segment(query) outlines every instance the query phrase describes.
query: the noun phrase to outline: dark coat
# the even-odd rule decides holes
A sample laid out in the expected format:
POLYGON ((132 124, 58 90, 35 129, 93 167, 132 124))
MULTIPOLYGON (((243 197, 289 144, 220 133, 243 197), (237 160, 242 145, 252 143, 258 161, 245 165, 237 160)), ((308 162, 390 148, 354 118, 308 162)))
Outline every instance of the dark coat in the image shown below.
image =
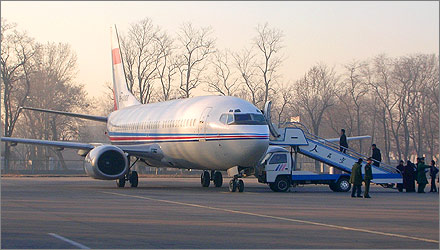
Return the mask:
POLYGON ((425 169, 430 168, 430 166, 423 164, 425 163, 419 162, 417 165, 417 183, 420 184, 426 184, 428 183, 425 172, 425 169))
POLYGON ((357 162, 353 165, 350 179, 350 183, 352 183, 354 185, 362 185, 362 177, 361 168, 362 166, 358 163, 357 162))
POLYGON ((403 177, 404 179, 404 185, 405 189, 414 191, 415 187, 415 183, 414 183, 416 172, 415 165, 412 163, 408 164, 404 167, 403 177))
POLYGON ((371 165, 367 163, 365 166, 365 173, 364 177, 365 181, 368 181, 373 179, 372 170, 371 165))
MULTIPOLYGON (((381 157, 381 153, 380 151, 377 147, 373 149, 372 155, 372 159, 377 160, 375 161, 381 162, 382 158, 381 157)), ((379 163, 375 162, 374 161, 373 165, 377 165, 379 163)))
POLYGON ((434 166, 430 166, 430 175, 434 180, 436 176, 439 171, 438 168, 437 168, 434 166))
POLYGON ((344 134, 342 134, 340 138, 340 146, 347 148, 348 148, 348 144, 346 135, 344 134))

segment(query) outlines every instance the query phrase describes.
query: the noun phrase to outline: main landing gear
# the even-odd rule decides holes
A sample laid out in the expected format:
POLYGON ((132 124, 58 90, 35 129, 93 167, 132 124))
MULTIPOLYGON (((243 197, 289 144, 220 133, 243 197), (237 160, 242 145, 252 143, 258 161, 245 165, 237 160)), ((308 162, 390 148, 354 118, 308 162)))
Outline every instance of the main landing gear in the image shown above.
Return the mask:
POLYGON ((117 187, 121 187, 119 188, 125 187, 126 180, 127 181, 129 181, 132 188, 133 187, 137 187, 138 185, 138 175, 137 171, 131 171, 131 169, 138 160, 140 158, 137 158, 133 163, 128 170, 128 172, 122 177, 116 180, 117 187))
POLYGON ((220 171, 211 170, 211 174, 207 171, 203 171, 203 173, 201 175, 201 183, 202 187, 209 187, 211 181, 213 181, 215 187, 221 187, 223 183, 223 179, 222 174, 220 171))

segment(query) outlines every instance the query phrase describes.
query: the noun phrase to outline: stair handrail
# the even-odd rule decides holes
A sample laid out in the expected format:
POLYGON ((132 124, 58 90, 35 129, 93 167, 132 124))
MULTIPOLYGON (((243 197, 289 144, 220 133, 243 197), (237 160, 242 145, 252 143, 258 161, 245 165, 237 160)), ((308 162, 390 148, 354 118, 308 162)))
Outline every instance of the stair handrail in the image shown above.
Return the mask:
MULTIPOLYGON (((345 154, 357 158, 362 158, 364 161, 370 157, 368 156, 367 156, 353 150, 354 149, 344 147, 337 144, 329 141, 324 138, 318 136, 310 133, 307 127, 303 124, 299 122, 286 122, 282 124, 285 125, 292 125, 290 124, 296 125, 300 125, 305 128, 306 131, 303 130, 304 134, 305 134, 307 139, 314 139, 330 147, 339 151, 340 147, 341 147, 346 150, 345 154), (306 136, 308 135, 309 137, 306 136), (346 152, 348 151, 349 153, 346 152)), ((394 167, 383 162, 380 162, 374 159, 371 161, 379 163, 379 166, 373 166, 388 172, 397 173, 401 174, 400 170, 394 167)), ((302 128, 297 127, 300 129, 302 128)))

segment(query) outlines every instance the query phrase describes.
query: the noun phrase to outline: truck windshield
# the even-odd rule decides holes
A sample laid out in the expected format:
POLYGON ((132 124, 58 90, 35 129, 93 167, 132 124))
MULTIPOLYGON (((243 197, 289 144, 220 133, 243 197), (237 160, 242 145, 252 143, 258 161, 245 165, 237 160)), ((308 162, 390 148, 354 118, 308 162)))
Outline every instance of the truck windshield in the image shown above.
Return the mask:
POLYGON ((270 164, 274 164, 287 163, 287 158, 286 154, 275 154, 271 159, 269 163, 270 164))
POLYGON ((231 125, 267 125, 266 121, 263 115, 261 114, 243 113, 245 114, 234 114, 234 120, 231 122, 228 121, 228 124, 231 125))

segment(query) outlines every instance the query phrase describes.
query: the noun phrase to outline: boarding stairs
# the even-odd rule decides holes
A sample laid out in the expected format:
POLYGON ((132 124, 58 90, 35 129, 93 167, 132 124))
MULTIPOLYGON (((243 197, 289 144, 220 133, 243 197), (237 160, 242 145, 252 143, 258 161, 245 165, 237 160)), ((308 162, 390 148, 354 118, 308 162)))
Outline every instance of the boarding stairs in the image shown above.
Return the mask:
MULTIPOLYGON (((351 173, 352 167, 359 158, 363 158, 362 169, 363 174, 368 156, 363 155, 349 148, 347 148, 345 153, 340 151, 340 145, 314 135, 298 127, 287 127, 278 130, 277 138, 270 141, 270 145, 285 146, 283 147, 289 146, 299 153, 324 163, 345 172, 351 173)), ((399 170, 394 167, 381 162, 380 163, 379 167, 372 165, 373 178, 372 182, 379 184, 386 185, 394 183, 402 183, 402 176, 399 170)))

